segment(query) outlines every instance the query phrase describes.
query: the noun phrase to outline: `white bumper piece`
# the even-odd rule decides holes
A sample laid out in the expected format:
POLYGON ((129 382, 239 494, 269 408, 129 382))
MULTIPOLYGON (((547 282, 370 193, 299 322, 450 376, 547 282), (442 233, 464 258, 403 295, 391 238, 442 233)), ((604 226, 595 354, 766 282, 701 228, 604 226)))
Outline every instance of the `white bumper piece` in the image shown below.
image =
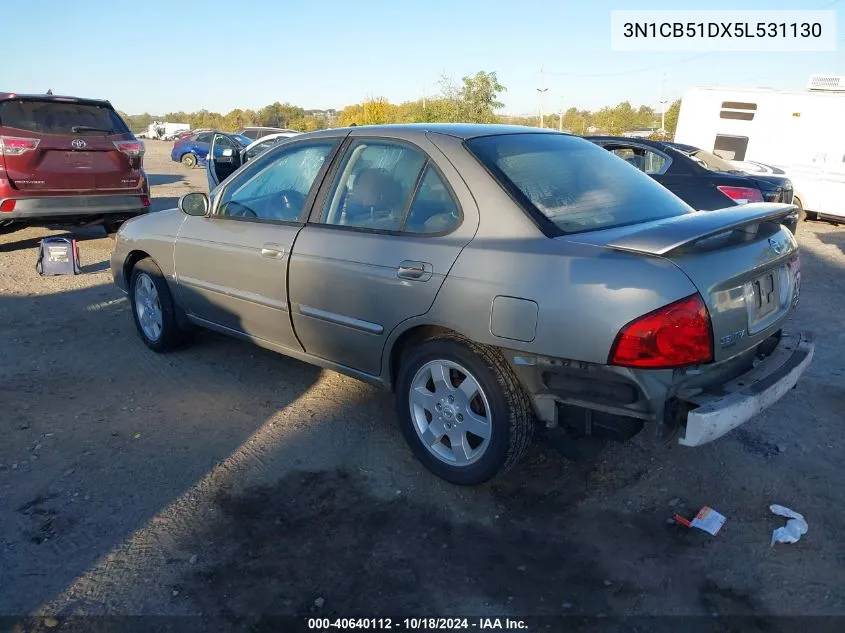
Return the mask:
POLYGON ((720 437, 749 420, 776 402, 797 384, 798 380, 810 364, 814 351, 814 345, 807 335, 788 336, 784 334, 778 346, 773 353, 758 363, 756 367, 723 386, 721 395, 704 393, 687 400, 698 406, 687 414, 685 434, 678 440, 681 445, 693 447, 703 445, 720 437))

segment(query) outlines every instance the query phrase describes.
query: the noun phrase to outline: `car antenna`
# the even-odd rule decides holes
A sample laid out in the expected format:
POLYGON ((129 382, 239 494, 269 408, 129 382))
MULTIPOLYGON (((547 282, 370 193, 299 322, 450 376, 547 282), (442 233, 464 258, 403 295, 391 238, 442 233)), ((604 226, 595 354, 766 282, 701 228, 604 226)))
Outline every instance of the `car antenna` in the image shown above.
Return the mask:
POLYGON ((53 95, 52 89, 47 89, 49 90, 45 93, 48 95, 53 95))

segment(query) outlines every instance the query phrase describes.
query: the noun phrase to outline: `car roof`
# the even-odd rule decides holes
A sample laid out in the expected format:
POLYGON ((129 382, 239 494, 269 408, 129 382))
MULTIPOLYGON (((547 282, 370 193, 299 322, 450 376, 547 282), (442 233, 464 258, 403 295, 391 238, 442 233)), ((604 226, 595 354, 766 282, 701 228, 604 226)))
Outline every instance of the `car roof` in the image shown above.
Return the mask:
POLYGON ((263 143, 281 138, 295 138, 302 135, 304 133, 289 131, 284 132, 275 133, 264 136, 251 142, 246 148, 248 150, 263 143))
POLYGON ((451 136, 464 140, 478 137, 528 133, 537 134, 553 134, 572 135, 546 128, 501 124, 447 123, 409 123, 407 124, 394 124, 353 126, 342 128, 330 128, 307 133, 308 137, 321 135, 344 134, 351 134, 355 136, 365 136, 369 133, 374 133, 379 136, 395 136, 403 138, 411 138, 423 136, 428 133, 437 133, 451 136))
POLYGON ((58 95, 36 94, 25 94, 5 92, 0 92, 0 101, 17 99, 35 101, 40 101, 62 103, 75 103, 113 108, 112 104, 107 100, 58 95))

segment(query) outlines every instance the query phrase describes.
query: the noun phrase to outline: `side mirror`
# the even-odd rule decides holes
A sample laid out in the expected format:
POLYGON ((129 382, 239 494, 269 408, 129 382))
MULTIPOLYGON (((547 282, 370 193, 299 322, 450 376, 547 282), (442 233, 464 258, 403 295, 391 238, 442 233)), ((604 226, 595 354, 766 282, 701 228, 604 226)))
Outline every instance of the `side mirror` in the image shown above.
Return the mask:
POLYGON ((187 215, 192 216, 203 216, 207 215, 209 208, 209 200, 206 194, 199 192, 193 192, 182 195, 178 202, 178 208, 187 215))

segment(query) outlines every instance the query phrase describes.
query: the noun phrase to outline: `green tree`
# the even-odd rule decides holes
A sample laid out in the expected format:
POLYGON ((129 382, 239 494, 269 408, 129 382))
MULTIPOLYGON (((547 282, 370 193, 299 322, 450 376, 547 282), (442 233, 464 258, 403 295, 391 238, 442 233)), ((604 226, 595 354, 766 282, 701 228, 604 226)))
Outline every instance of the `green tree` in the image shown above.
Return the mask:
POLYGON ((275 102, 261 109, 257 114, 257 123, 263 126, 298 129, 293 126, 292 121, 302 119, 307 115, 303 108, 286 103, 275 102))
POLYGON ((386 98, 380 97, 375 98, 370 98, 359 104, 354 104, 343 109, 339 115, 339 123, 341 126, 356 125, 371 125, 391 123, 397 122, 399 111, 399 107, 390 103, 386 98))
POLYGON ((642 129, 657 127, 656 123, 659 123, 659 114, 654 111, 654 109, 646 105, 641 105, 637 111, 636 118, 637 128, 642 129))
POLYGON ((675 100, 666 111, 664 119, 665 119, 665 127, 666 137, 669 139, 674 139, 678 120, 681 103, 681 100, 675 100))
POLYGON ((590 112, 571 107, 565 112, 563 122, 563 127, 571 131, 576 134, 586 134, 587 128, 590 124, 590 112))
POLYGON ((129 115, 123 112, 119 112, 120 115, 132 132, 139 132, 145 130, 157 118, 147 113, 136 115, 129 115))
POLYGON ((499 95, 507 89, 499 83, 496 72, 479 71, 474 76, 464 76, 460 84, 456 84, 447 77, 443 77, 440 82, 443 98, 450 104, 445 115, 452 121, 483 123, 495 122, 497 118, 495 111, 505 106, 499 99, 499 95))
MULTIPOLYGON (((121 114, 132 130, 139 131, 145 128, 154 120, 189 123, 192 128, 208 128, 234 130, 250 125, 290 128, 305 132, 324 128, 333 125, 347 126, 353 123, 360 125, 402 122, 499 122, 516 125, 538 126, 537 116, 519 117, 496 114, 503 106, 499 96, 507 90, 499 81, 495 72, 482 71, 464 77, 457 83, 446 77, 440 80, 441 93, 431 97, 394 104, 382 97, 367 99, 360 103, 349 105, 338 113, 334 110, 307 110, 289 103, 274 102, 257 111, 235 109, 224 116, 219 113, 202 110, 190 113, 173 112, 160 116, 147 114, 131 115, 121 114)), ((655 127, 660 122, 660 113, 645 104, 635 108, 628 100, 613 106, 607 106, 596 111, 580 110, 571 106, 563 115, 563 127, 577 134, 587 134, 592 125, 603 133, 618 134, 635 129, 655 127)), ((674 101, 665 114, 667 136, 673 138, 676 127, 681 101, 674 101)), ((556 128, 560 125, 559 113, 548 113, 544 120, 545 127, 556 128)))
POLYGON ((191 118, 194 114, 189 114, 181 111, 179 112, 174 112, 168 113, 160 117, 156 117, 156 120, 158 120, 175 123, 190 123, 191 118))
POLYGON ((234 109, 225 116, 222 123, 222 129, 229 131, 236 131, 247 126, 252 125, 253 122, 249 115, 249 111, 244 111, 240 109, 234 109))

